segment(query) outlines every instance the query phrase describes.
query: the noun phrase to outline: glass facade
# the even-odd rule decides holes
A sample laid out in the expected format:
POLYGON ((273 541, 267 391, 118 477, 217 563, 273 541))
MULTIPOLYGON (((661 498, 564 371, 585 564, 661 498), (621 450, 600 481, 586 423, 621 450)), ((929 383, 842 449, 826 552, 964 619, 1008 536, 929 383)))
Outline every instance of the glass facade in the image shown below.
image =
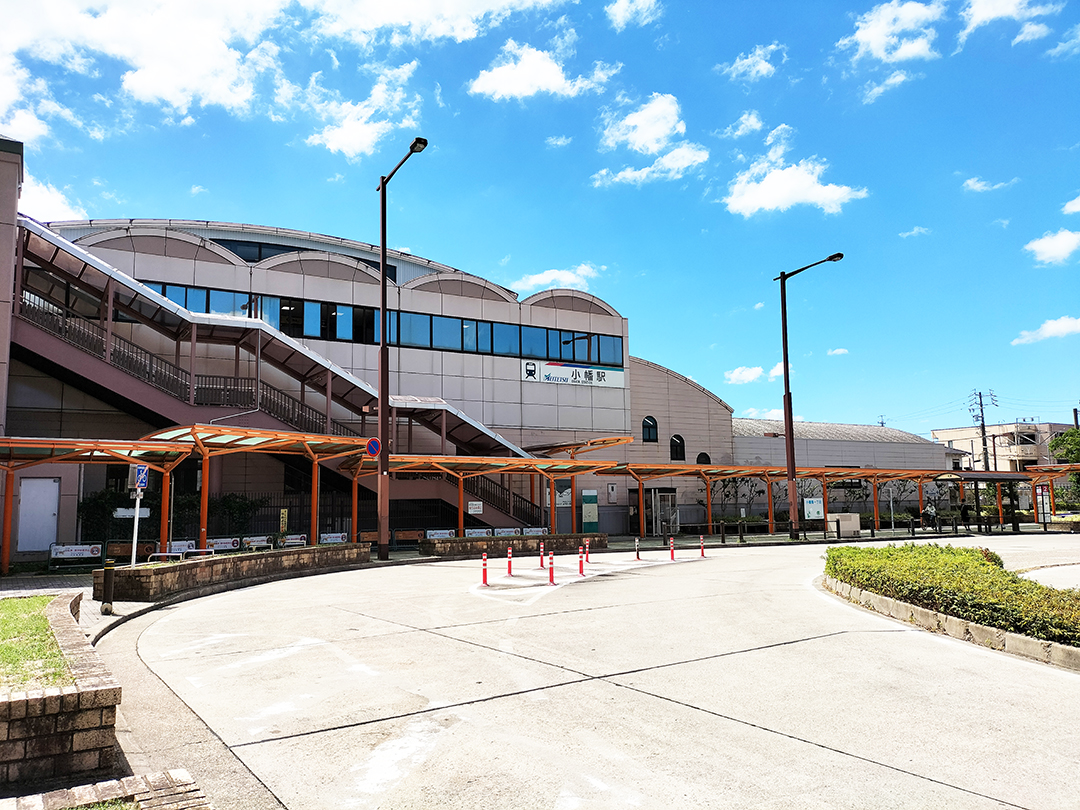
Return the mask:
MULTIPOLYGON (((610 366, 620 369, 623 365, 623 340, 621 336, 588 333, 392 310, 388 314, 389 344, 405 347, 610 366)), ((247 316, 250 307, 265 322, 289 336, 377 345, 379 341, 379 312, 377 308, 259 295, 250 297, 245 293, 146 282, 147 287, 194 312, 247 316)))

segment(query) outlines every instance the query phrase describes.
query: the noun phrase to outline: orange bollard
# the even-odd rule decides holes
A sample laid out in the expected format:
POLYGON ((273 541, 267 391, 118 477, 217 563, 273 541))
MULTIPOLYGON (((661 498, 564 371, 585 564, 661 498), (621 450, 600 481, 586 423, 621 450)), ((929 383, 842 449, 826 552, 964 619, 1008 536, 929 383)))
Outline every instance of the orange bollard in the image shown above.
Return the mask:
POLYGON ((705 557, 705 549, 703 535, 699 536, 701 548, 701 557, 705 557))
POLYGON ((553 552, 549 552, 549 584, 555 585, 554 574, 554 556, 553 552))
POLYGON ((540 567, 542 570, 545 566, 544 556, 545 550, 544 541, 541 540, 539 544, 540 562, 540 567))
POLYGON ((484 586, 488 586, 487 565, 487 554, 483 552, 482 559, 483 560, 482 567, 482 583, 484 586))
POLYGON ((590 539, 586 537, 585 542, 585 561, 590 562, 589 556, 590 548, 590 539))
POLYGON ((507 552, 507 576, 510 577, 512 576, 512 547, 508 545, 507 552))
POLYGON ((584 577, 584 569, 583 571, 584 563, 584 559, 583 548, 579 545, 579 575, 584 577))
POLYGON ((670 536, 669 540, 670 552, 670 558, 673 562, 675 559, 675 555, 674 538, 670 536))

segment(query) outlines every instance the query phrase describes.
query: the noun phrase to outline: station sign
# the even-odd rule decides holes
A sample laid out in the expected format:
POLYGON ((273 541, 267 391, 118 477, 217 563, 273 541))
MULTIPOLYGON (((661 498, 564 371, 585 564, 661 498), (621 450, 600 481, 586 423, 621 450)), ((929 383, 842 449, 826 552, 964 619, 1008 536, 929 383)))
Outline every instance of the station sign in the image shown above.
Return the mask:
POLYGON ((625 388, 625 374, 623 370, 602 366, 578 363, 531 360, 522 360, 522 381, 528 381, 596 387, 625 388))

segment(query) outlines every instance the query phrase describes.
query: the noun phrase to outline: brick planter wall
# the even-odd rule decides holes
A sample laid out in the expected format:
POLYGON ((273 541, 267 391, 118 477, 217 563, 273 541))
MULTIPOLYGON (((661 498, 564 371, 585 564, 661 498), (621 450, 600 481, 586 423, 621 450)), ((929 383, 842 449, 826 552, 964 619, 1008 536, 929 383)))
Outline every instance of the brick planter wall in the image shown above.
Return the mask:
POLYGON ((585 539, 589 540, 591 550, 606 549, 608 537, 605 533, 563 535, 484 537, 470 538, 426 539, 419 541, 419 553, 424 556, 449 557, 478 557, 487 552, 489 559, 506 554, 507 547, 512 547, 514 555, 525 554, 538 554, 540 541, 545 544, 545 554, 552 551, 559 553, 576 552, 579 546, 585 546, 585 539))
POLYGON ((82 594, 57 596, 47 607, 46 614, 53 632, 75 680, 76 685, 0 695, 0 783, 23 782, 74 773, 110 769, 114 762, 116 706, 121 702, 121 687, 101 661, 76 622, 82 594))
MULTIPOLYGON (((181 592, 239 582, 258 583, 286 577, 348 569, 370 561, 370 544, 361 542, 204 557, 174 563, 134 568, 116 568, 114 575, 113 601, 155 602, 181 592)), ((93 597, 102 602, 104 571, 99 569, 94 571, 93 597)))

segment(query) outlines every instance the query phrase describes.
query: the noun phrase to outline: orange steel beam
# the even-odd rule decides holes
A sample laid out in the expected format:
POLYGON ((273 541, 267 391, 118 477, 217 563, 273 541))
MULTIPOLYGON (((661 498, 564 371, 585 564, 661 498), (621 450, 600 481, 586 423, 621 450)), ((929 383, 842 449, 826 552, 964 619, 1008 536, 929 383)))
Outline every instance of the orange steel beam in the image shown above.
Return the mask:
POLYGON ((201 470, 200 517, 200 523, 198 549, 207 549, 208 500, 209 496, 209 474, 210 458, 209 454, 203 454, 201 470))
POLYGON ((570 503, 571 525, 571 534, 577 534, 576 498, 575 483, 575 478, 572 474, 570 477, 570 503))
POLYGON ((828 518, 829 514, 828 509, 828 499, 826 478, 825 480, 824 476, 821 480, 822 491, 823 511, 824 519, 827 533, 828 527, 828 518))
POLYGON ((464 490, 463 486, 464 476, 458 476, 458 537, 464 537, 464 490))
POLYGON ((359 542, 360 536, 358 518, 358 476, 354 474, 351 478, 351 538, 353 543, 359 542))
POLYGON ((550 506, 551 534, 557 534, 557 516, 556 493, 556 486, 554 477, 548 476, 550 484, 549 490, 550 494, 550 506))
POLYGON ((170 507, 170 496, 171 472, 167 470, 162 472, 162 485, 160 519, 160 530, 159 550, 162 554, 168 551, 170 507))
POLYGON ((871 479, 873 505, 874 511, 874 518, 875 530, 880 530, 879 494, 878 482, 877 479, 871 479))
POLYGON ((7 576, 10 564, 11 540, 12 514, 15 479, 14 471, 8 469, 5 474, 5 485, 3 515, 2 540, 0 540, 0 574, 7 576))
POLYGON ((923 483, 920 479, 918 482, 918 503, 920 515, 921 516, 924 510, 924 496, 923 483))
MULTIPOLYGON (((766 484, 767 500, 768 507, 769 533, 771 534, 775 532, 775 517, 774 508, 773 491, 771 479, 767 478, 765 480, 766 484)), ((790 516, 790 506, 789 508, 789 518, 790 516)), ((736 490, 737 495, 738 490, 736 490)))
POLYGON ((707 478, 705 478, 705 484, 707 507, 707 523, 708 533, 710 536, 714 534, 713 515, 712 510, 712 503, 711 484, 707 478))
POLYGON ((1003 525, 1004 521, 1002 499, 1002 485, 999 481, 996 486, 997 505, 999 516, 999 525, 1003 525))
POLYGON ((643 539, 645 535, 644 528, 645 511, 644 506, 644 482, 639 478, 638 481, 639 516, 639 537, 643 539))
POLYGON ((317 546, 319 538, 318 534, 319 500, 319 461, 316 456, 312 461, 311 511, 310 516, 310 530, 308 542, 309 546, 317 546))

